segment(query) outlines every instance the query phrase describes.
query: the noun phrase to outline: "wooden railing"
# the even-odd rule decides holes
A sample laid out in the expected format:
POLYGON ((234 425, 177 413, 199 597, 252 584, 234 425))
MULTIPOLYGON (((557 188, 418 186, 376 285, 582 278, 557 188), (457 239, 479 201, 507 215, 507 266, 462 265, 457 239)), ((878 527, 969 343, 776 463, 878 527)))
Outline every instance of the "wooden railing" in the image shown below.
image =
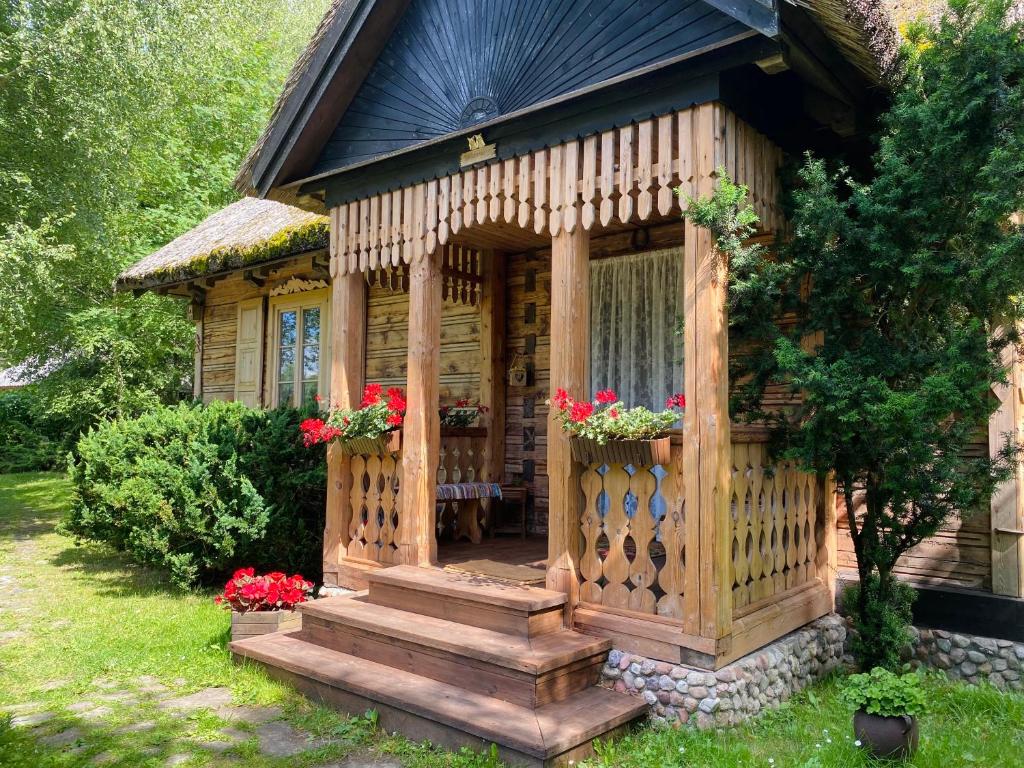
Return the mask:
POLYGON ((579 566, 581 578, 580 599, 587 603, 680 619, 684 616, 683 596, 686 583, 686 536, 681 479, 661 467, 636 467, 618 464, 593 464, 582 469, 580 482, 584 501, 581 523, 584 544, 579 566))
MULTIPOLYGON (((396 534, 402 522, 400 482, 402 471, 402 451, 379 455, 356 455, 351 457, 349 465, 353 480, 350 501, 352 511, 347 552, 350 557, 390 564, 400 564, 402 560, 401 551, 397 545, 396 534)), ((484 473, 485 448, 487 433, 483 428, 442 428, 437 483, 475 482, 485 480, 484 473)))
POLYGON ((824 516, 820 514, 820 490, 817 478, 812 474, 801 471, 789 462, 770 463, 766 444, 756 442, 736 443, 732 447, 731 531, 731 563, 733 606, 734 613, 743 614, 748 607, 813 581, 817 576, 824 553, 826 537, 824 516))

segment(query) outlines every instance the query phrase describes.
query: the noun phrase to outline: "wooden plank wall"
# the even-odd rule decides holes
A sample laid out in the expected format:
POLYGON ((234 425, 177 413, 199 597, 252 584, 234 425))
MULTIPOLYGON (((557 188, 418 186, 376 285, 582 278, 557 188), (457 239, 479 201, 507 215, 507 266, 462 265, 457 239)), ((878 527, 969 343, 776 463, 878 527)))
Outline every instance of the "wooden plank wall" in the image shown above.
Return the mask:
MULTIPOLYGON (((991 590, 991 534, 987 507, 975 515, 964 519, 955 519, 933 536, 906 553, 899 562, 895 573, 908 582, 932 586, 947 586, 991 590)), ((837 500, 838 550, 838 566, 841 573, 856 576, 856 562, 846 517, 845 502, 840 496, 837 500)))
MULTIPOLYGON (((409 316, 409 294, 388 291, 375 285, 369 291, 367 315, 366 366, 366 381, 405 388, 409 316)), ((440 366, 440 397, 442 403, 454 403, 456 399, 467 398, 474 402, 479 399, 480 373, 480 307, 444 302, 442 310, 440 366)))
POLYGON ((518 353, 528 370, 527 385, 519 387, 509 385, 506 390, 505 473, 508 480, 523 480, 529 492, 532 503, 528 509, 530 531, 546 534, 548 501, 547 456, 547 400, 550 389, 550 307, 551 275, 549 251, 508 256, 506 288, 507 325, 506 358, 510 364, 518 353))

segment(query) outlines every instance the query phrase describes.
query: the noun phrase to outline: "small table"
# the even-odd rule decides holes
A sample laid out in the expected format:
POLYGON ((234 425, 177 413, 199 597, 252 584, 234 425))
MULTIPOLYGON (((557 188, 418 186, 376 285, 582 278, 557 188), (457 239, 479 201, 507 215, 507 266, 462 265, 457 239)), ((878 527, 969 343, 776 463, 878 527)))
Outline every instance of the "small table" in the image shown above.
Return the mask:
MULTIPOLYGON (((489 532, 492 538, 497 533, 518 533, 523 540, 527 537, 527 516, 526 511, 528 491, 525 487, 518 485, 502 485, 500 502, 503 520, 499 526, 497 519, 493 519, 489 532), (517 512, 512 518, 508 512, 513 509, 517 512)), ((492 519, 496 517, 492 512, 492 519)))

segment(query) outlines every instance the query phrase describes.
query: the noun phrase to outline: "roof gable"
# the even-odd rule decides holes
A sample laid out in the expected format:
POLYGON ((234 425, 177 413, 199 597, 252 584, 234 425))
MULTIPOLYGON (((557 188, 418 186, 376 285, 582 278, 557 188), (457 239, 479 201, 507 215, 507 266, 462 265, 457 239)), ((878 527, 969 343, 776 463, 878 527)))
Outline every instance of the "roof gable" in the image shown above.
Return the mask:
MULTIPOLYGON (((532 131, 551 112, 587 93, 591 103, 615 84, 621 89, 644 70, 701 68, 712 50, 729 51, 720 60, 746 55, 775 56, 802 33, 786 28, 779 15, 797 8, 776 0, 444 0, 335 0, 289 77, 268 126, 244 162, 234 184, 240 193, 271 198, 320 212, 323 208, 320 180, 347 168, 360 175, 369 163, 377 170, 423 145, 439 145, 470 134, 475 122, 507 134, 512 122, 532 131)), ((895 73, 896 35, 879 0, 810 0, 798 3, 840 52, 843 67, 853 66, 869 85, 895 73)))
MULTIPOLYGON (((445 0, 413 0, 326 144, 314 170, 314 175, 359 163, 525 109, 736 36, 751 27, 703 0, 602 0, 522 0, 510 6, 507 0, 478 0, 456 3, 445 0)), ((752 6, 770 12, 759 4, 738 2, 733 7, 752 6)))

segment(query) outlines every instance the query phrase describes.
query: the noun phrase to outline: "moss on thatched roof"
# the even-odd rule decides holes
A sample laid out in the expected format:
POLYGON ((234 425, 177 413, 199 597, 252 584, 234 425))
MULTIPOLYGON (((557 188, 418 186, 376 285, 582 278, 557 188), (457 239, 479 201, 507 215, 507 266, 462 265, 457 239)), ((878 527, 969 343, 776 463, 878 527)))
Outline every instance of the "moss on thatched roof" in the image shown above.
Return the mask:
POLYGON ((121 273, 116 280, 116 286, 122 290, 154 287, 173 284, 207 275, 245 268, 327 247, 329 229, 326 217, 270 200, 244 198, 211 215, 197 226, 121 273))

